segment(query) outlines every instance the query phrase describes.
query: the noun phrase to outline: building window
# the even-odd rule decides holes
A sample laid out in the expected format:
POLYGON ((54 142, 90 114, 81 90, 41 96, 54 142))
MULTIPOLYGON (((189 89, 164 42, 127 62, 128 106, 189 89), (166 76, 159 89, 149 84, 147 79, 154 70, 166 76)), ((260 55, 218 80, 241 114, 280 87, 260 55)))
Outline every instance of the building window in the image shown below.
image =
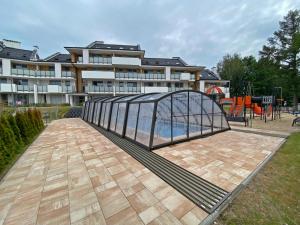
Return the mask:
POLYGON ((137 87, 137 83, 135 82, 128 82, 127 85, 129 87, 137 87))
POLYGON ((112 82, 111 81, 107 81, 107 85, 108 87, 112 87, 112 82))
POLYGON ((92 85, 93 83, 93 86, 103 86, 103 81, 93 81, 92 85))

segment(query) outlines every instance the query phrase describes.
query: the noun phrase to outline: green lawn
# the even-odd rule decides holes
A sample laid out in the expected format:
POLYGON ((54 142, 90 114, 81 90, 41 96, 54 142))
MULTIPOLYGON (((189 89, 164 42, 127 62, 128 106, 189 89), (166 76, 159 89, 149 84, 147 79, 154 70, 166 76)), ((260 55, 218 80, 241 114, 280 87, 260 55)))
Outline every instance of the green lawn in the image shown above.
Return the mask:
POLYGON ((289 137, 287 141, 266 166, 240 194, 226 210, 222 214, 217 220, 217 224, 244 225, 254 225, 258 224, 265 225, 271 224, 290 225, 300 224, 300 133, 294 133, 289 137))

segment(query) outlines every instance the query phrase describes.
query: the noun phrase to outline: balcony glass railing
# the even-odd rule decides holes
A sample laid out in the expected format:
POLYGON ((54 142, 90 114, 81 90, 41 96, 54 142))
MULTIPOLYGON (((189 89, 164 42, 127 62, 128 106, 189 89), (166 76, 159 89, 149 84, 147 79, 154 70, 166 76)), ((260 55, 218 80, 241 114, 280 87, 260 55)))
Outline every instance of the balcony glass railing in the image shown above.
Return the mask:
POLYGON ((17 85, 17 91, 24 92, 33 92, 34 90, 34 89, 33 85, 17 85))
POLYGON ((75 77, 75 73, 71 71, 62 71, 61 74, 62 77, 75 77))
POLYGON ((85 92, 99 92, 108 93, 112 93, 113 91, 113 87, 111 86, 112 87, 104 86, 97 86, 94 85, 90 86, 85 86, 85 92))
POLYGON ((0 67, 0 74, 2 74, 2 67, 0 67))
POLYGON ((72 86, 62 86, 62 92, 67 93, 75 92, 74 91, 74 87, 72 86))
POLYGON ((119 93, 140 93, 141 91, 141 87, 122 87, 116 86, 116 92, 119 93))
POLYGON ((36 72, 36 77, 55 77, 55 71, 45 71, 39 70, 34 72, 36 72))
POLYGON ((146 73, 128 72, 116 72, 116 79, 129 79, 146 80, 164 80, 166 79, 166 75, 161 73, 146 73))
POLYGON ((46 85, 38 85, 37 87, 37 91, 40 92, 48 92, 48 86, 46 85))
POLYGON ((81 56, 79 56, 77 60, 77 63, 83 63, 83 57, 81 56))
POLYGON ((89 63, 98 64, 112 64, 112 58, 110 57, 106 57, 92 56, 94 57, 89 57, 89 63))
POLYGON ((173 73, 170 75, 170 79, 173 80, 180 80, 181 73, 173 73))
POLYGON ((190 74, 190 80, 195 80, 195 74, 190 74))
POLYGON ((184 90, 184 88, 182 87, 168 87, 168 92, 174 92, 175 91, 184 90))
POLYGON ((55 77, 55 71, 46 71, 38 70, 22 69, 11 69, 11 74, 14 75, 26 76, 37 77, 55 77))

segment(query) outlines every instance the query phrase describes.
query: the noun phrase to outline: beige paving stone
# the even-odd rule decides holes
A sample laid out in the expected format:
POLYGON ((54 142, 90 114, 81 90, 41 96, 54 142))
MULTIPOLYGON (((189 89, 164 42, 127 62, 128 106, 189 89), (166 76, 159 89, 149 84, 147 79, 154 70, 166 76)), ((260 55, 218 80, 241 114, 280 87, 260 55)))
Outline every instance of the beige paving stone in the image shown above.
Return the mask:
MULTIPOLYGON (((63 119, 61 120, 53 121, 26 151, 2 180, 0 184, 0 225, 6 224, 97 224, 194 224, 203 220, 208 215, 125 152, 80 119, 63 119)), ((245 140, 245 133, 231 131, 163 148, 153 151, 194 173, 230 191, 234 188, 265 159, 282 140, 278 138, 249 134, 245 140)))
POLYGON ((141 225, 143 224, 139 217, 137 215, 135 211, 130 207, 127 208, 112 216, 106 220, 107 225, 129 225, 127 224, 134 225, 141 225))
POLYGON ((165 213, 155 219, 151 222, 150 221, 149 225, 182 225, 182 224, 173 214, 168 211, 165 212, 165 213))

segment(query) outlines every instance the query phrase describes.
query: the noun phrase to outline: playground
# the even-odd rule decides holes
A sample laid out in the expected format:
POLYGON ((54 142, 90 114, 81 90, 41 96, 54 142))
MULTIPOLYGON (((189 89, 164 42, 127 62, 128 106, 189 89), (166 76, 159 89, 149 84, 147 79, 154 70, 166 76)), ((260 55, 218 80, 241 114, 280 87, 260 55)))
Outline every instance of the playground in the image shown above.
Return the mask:
POLYGON ((282 91, 280 87, 274 88, 272 92, 261 96, 255 96, 253 92, 253 87, 249 83, 243 86, 230 98, 225 98, 221 89, 217 86, 213 86, 207 89, 206 93, 218 102, 226 114, 226 117, 232 127, 241 126, 253 128, 289 132, 299 131, 300 123, 299 112, 285 106, 286 102, 282 96, 282 91))

